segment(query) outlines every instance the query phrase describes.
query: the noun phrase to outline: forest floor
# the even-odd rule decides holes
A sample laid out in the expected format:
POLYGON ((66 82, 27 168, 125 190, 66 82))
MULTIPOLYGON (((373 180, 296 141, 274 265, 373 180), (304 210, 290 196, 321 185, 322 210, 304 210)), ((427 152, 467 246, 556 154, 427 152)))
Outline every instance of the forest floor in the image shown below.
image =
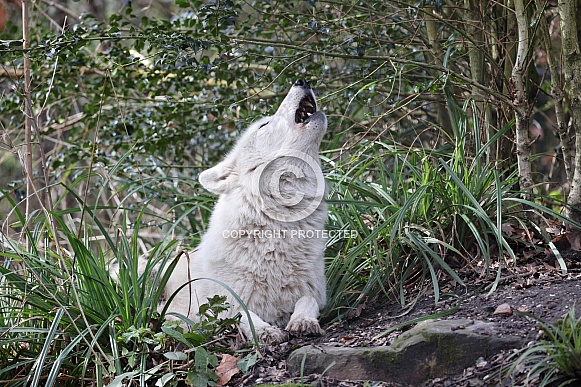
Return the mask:
MULTIPOLYGON (((474 270, 460 269, 461 278, 471 285, 466 289, 458 287, 452 280, 441 279, 440 298, 437 303, 429 291, 418 298, 413 307, 402 308, 399 302, 378 299, 367 304, 351 317, 341 322, 323 326, 327 333, 324 337, 313 339, 294 339, 277 346, 263 347, 263 357, 256 366, 254 373, 233 381, 235 385, 278 384, 292 382, 323 386, 398 386, 398 384, 384 382, 374 383, 359 381, 336 380, 324 375, 305 375, 301 377, 289 375, 286 368, 286 360, 291 351, 306 344, 354 347, 366 347, 388 345, 400 334, 413 326, 413 323, 385 335, 385 331, 397 325, 437 313, 453 310, 456 305, 458 310, 443 318, 450 319, 467 318, 494 322, 497 326, 499 334, 522 336, 529 342, 539 340, 540 334, 538 323, 534 319, 518 314, 517 311, 529 312, 544 321, 553 322, 560 318, 577 302, 581 300, 581 252, 568 249, 562 253, 568 269, 567 274, 563 274, 553 254, 548 251, 521 252, 516 265, 509 271, 505 269, 499 287, 488 296, 492 280, 469 278, 474 270), (507 303, 510 309, 498 312, 497 307, 507 303)), ((507 358, 513 351, 506 351, 485 359, 480 359, 477 365, 466 369, 460 374, 427 381, 423 386, 487 386, 498 385, 497 381, 484 383, 484 378, 508 363, 507 358)), ((581 311, 580 305, 577 309, 578 317, 581 311)))

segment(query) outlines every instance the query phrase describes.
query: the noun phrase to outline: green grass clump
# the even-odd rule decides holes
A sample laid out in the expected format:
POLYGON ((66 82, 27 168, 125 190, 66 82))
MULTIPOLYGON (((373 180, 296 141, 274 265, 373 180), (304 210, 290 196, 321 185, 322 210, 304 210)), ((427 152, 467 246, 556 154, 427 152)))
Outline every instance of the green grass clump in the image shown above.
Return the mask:
POLYGON ((141 225, 146 223, 145 219, 155 219, 156 213, 145 202, 138 211, 133 207, 87 205, 74 191, 72 186, 66 186, 63 193, 74 197, 79 207, 37 211, 26 218, 9 195, 1 195, 11 206, 10 226, 21 230, 22 240, 2 233, 0 250, 0 380, 9 381, 11 386, 40 386, 119 385, 131 381, 132 385, 145 386, 156 380, 165 385, 174 385, 179 380, 187 380, 193 385, 212 385, 218 377, 215 372, 219 354, 228 348, 226 337, 237 334, 233 329, 238 319, 220 319, 218 314, 228 308, 223 299, 213 299, 200 309, 200 321, 192 324, 188 333, 175 322, 165 322, 165 316, 156 310, 165 286, 181 254, 177 240, 163 237, 161 241, 146 246, 141 234, 141 225), (117 281, 110 276, 109 266, 114 260, 118 266, 117 281), (146 258, 146 264, 139 266, 140 258, 146 258), (163 265, 167 270, 156 270, 158 264, 163 265), (115 219, 108 218, 107 214, 115 214, 115 219))
MULTIPOLYGON (((562 271, 566 273, 567 268, 559 252, 544 231, 545 218, 557 219, 580 228, 548 205, 523 199, 518 189, 517 169, 499 170, 495 155, 497 143, 512 127, 513 122, 497 131, 478 126, 477 108, 469 101, 460 107, 452 97, 448 96, 447 104, 453 120, 453 135, 444 146, 431 148, 424 143, 417 147, 378 140, 360 141, 346 149, 338 148, 324 153, 324 164, 330 189, 329 199, 330 207, 329 228, 339 236, 329 240, 327 273, 329 294, 329 304, 324 316, 329 319, 340 319, 346 313, 357 313, 357 308, 369 298, 381 293, 393 298, 403 305, 412 305, 430 287, 436 303, 441 295, 441 282, 465 286, 467 280, 480 277, 491 281, 490 293, 497 288, 503 271, 517 266, 516 252, 522 247, 537 248, 529 241, 515 238, 503 232, 503 226, 509 224, 526 230, 529 235, 540 235, 555 254, 562 271)), ((554 203, 554 199, 546 198, 546 203, 554 203)))
POLYGON ((482 143, 480 139, 480 129, 470 127, 475 121, 466 112, 470 109, 455 107, 455 135, 453 145, 435 149, 406 147, 380 141, 361 142, 340 158, 326 160, 331 169, 328 178, 330 185, 330 228, 338 230, 356 230, 354 238, 331 240, 329 252, 333 254, 328 266, 330 297, 329 315, 338 317, 348 309, 362 302, 371 295, 382 292, 392 295, 404 305, 409 301, 407 289, 411 286, 418 298, 427 284, 431 285, 436 302, 440 296, 440 280, 446 276, 460 286, 465 284, 456 271, 459 267, 470 266, 478 275, 487 276, 497 274, 515 258, 514 252, 501 227, 506 222, 523 222, 522 204, 513 188, 517 180, 516 174, 497 170, 491 156, 493 144, 509 127, 482 143), (469 155, 468 149, 475 149, 476 153, 469 155))
POLYGON ((503 369, 504 378, 509 380, 514 384, 523 385, 556 386, 578 385, 581 381, 581 319, 576 318, 574 305, 557 323, 553 324, 545 322, 527 313, 527 315, 537 320, 540 325, 544 337, 530 346, 517 352, 518 357, 509 366, 503 369))

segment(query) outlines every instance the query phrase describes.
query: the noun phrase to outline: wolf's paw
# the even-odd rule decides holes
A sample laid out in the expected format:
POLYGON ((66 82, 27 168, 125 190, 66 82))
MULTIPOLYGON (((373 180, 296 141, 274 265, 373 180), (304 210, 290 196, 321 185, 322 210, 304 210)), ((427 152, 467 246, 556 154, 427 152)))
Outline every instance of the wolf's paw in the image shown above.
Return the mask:
POLYGON ((293 335, 296 336, 321 336, 325 334, 325 330, 321 329, 317 319, 303 317, 289 321, 288 325, 285 329, 293 335))
POLYGON ((257 335, 260 343, 267 344, 278 344, 283 342, 288 341, 288 333, 278 328, 270 326, 267 326, 257 331, 257 335))

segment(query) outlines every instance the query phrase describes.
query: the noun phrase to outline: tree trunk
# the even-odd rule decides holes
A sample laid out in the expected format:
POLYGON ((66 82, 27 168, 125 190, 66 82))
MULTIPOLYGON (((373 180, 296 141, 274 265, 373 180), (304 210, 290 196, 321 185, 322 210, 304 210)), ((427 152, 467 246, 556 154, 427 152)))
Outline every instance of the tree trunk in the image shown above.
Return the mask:
POLYGON ((517 31, 518 41, 515 62, 512 71, 511 80, 511 91, 513 98, 516 122, 516 135, 517 161, 519 177, 519 184, 524 197, 528 200, 532 200, 532 191, 533 183, 531 167, 531 142, 529 136, 529 105, 526 90, 526 85, 525 81, 529 45, 528 19, 525 10, 523 0, 514 0, 514 7, 517 24, 517 31))
MULTIPOLYGON (((430 6, 425 7, 425 13, 424 17, 428 42, 430 46, 429 51, 433 63, 443 67, 443 59, 442 61, 443 54, 439 43, 438 30, 434 14, 436 12, 434 8, 430 6)), ((438 122, 440 126, 453 142, 454 132, 453 134, 451 119, 445 103, 437 102, 436 106, 438 122)), ((438 75, 435 70, 429 70, 436 79, 438 75)), ((447 138, 446 141, 450 141, 447 138)))
MULTIPOLYGON (((511 92, 509 83, 516 58, 516 45, 514 37, 517 29, 516 24, 516 18, 512 10, 512 4, 511 0, 506 0, 503 7, 497 7, 496 12, 493 16, 498 21, 497 28, 495 32, 494 40, 498 45, 498 54, 499 64, 502 64, 502 68, 503 74, 494 74, 494 79, 497 83, 498 90, 505 95, 510 95, 511 92)), ((506 172, 504 178, 508 177, 516 162, 515 152, 514 131, 509 131, 505 136, 501 136, 497 142, 496 159, 501 170, 506 172)), ((495 124, 496 130, 500 130, 511 121, 512 117, 508 114, 507 110, 495 105, 493 117, 495 124)))
POLYGON ((575 135, 575 146, 574 169, 572 179, 570 182, 571 189, 568 197, 567 216, 572 220, 581 224, 581 51, 579 45, 578 33, 576 15, 581 11, 580 0, 559 0, 558 4, 561 24, 563 68, 567 93, 572 117, 575 135))
POLYGON ((565 111, 563 106, 564 94, 562 82, 559 76, 558 63, 554 55, 549 29, 546 18, 542 16, 545 10, 546 2, 543 0, 536 0, 537 12, 540 15, 539 20, 539 30, 541 46, 545 52, 546 56, 549 73, 551 77, 551 97, 554 101, 555 105, 555 114, 557 126, 557 132, 559 136, 562 147, 566 177, 568 182, 572 181, 573 175, 573 164, 572 149, 573 145, 570 138, 566 121, 565 111))
MULTIPOLYGON (((485 44, 482 26, 483 25, 481 3, 473 0, 464 0, 464 13, 463 17, 465 21, 465 29, 468 37, 471 37, 467 41, 470 71, 471 78, 476 84, 485 85, 485 62, 482 48, 485 44)), ((479 116, 484 120, 486 115, 484 102, 486 97, 481 89, 473 85, 472 88, 472 94, 476 96, 475 105, 479 116)), ((476 144, 472 143, 467 147, 473 154, 477 154, 474 150, 476 144)), ((486 130, 490 129, 485 125, 480 126, 486 130)), ((483 133, 475 133, 475 135, 481 136, 483 133)), ((483 135, 488 136, 488 132, 483 135)))

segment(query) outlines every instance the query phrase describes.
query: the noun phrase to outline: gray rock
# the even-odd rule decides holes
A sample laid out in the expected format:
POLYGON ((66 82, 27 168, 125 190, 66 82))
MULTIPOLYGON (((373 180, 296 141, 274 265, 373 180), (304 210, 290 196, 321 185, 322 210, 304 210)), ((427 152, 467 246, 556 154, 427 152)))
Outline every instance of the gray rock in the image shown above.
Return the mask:
POLYGON ((287 362, 289 370, 296 375, 321 374, 342 380, 362 380, 383 381, 406 384, 416 385, 430 379, 460 372, 464 369, 475 364, 476 360, 481 357, 488 357, 502 350, 520 347, 526 343, 523 338, 511 336, 500 336, 493 323, 466 319, 453 320, 425 321, 399 336, 391 346, 383 346, 364 348, 359 348, 324 346, 306 346, 293 351, 287 362))

